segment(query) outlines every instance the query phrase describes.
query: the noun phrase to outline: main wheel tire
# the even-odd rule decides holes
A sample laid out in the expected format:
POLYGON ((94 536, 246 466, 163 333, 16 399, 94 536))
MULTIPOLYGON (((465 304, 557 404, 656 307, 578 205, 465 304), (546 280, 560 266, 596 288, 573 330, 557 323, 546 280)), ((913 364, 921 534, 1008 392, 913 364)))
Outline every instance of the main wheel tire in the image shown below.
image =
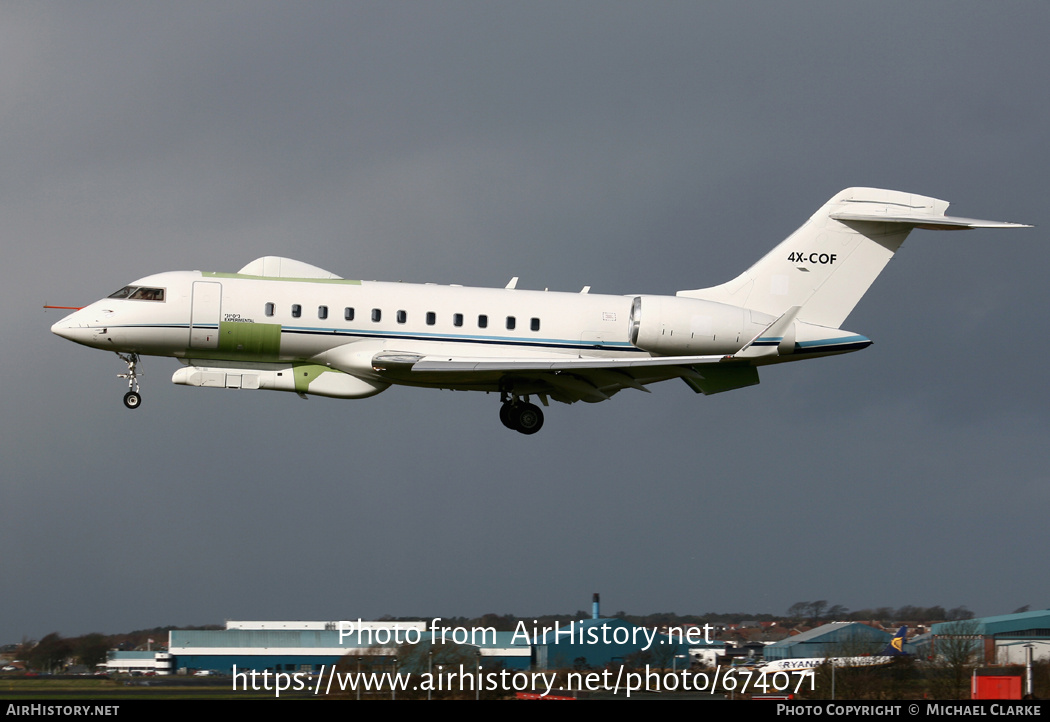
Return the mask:
POLYGON ((503 403, 500 408, 499 415, 501 423, 506 427, 513 430, 517 430, 517 426, 515 424, 516 415, 514 411, 514 407, 509 403, 503 403))
POLYGON ((130 391, 123 397, 124 405, 129 409, 135 409, 139 407, 141 403, 141 396, 138 392, 130 391))
POLYGON ((539 431, 542 426, 544 421, 542 412, 539 407, 532 404, 527 403, 519 405, 516 409, 515 419, 516 423, 515 430, 527 435, 533 434, 539 431))

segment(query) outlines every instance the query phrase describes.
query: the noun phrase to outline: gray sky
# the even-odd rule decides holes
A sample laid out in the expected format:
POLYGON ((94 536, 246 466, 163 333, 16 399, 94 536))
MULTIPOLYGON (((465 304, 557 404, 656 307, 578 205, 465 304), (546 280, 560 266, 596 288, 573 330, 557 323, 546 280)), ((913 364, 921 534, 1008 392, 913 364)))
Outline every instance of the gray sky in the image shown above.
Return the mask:
POLYGON ((606 612, 785 611, 794 601, 824 599, 849 607, 965 604, 981 615, 1050 605, 1045 571, 1048 427, 1045 216, 1050 125, 1048 7, 1043 3, 561 2, 120 3, 10 2, 0 5, 0 212, 3 222, 0 472, 0 640, 227 620, 572 612, 600 590, 606 612), (353 278, 502 286, 516 274, 521 288, 662 293, 722 283, 750 265, 842 188, 864 184, 949 199, 956 215, 1038 224, 1034 231, 915 232, 845 324, 876 342, 862 353, 765 369, 758 387, 706 398, 674 380, 599 404, 553 405, 541 434, 527 438, 500 426, 496 396, 396 388, 361 402, 174 387, 174 360, 146 358, 143 408, 126 412, 118 358, 53 337, 43 304, 84 305, 145 274, 181 269, 234 271, 260 255, 283 254, 353 278))

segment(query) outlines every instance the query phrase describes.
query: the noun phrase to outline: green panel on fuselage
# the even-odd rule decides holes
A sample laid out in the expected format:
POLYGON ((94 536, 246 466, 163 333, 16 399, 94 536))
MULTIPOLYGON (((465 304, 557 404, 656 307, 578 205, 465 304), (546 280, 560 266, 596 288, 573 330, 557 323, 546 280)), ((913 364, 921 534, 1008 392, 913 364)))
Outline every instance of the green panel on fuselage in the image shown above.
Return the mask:
POLYGON ((281 324, 275 324, 220 322, 217 357, 227 359, 239 359, 261 361, 275 361, 280 354, 281 324))
POLYGON ((328 372, 332 372, 332 369, 315 364, 295 364, 293 369, 295 388, 297 393, 307 393, 312 382, 323 373, 328 372))

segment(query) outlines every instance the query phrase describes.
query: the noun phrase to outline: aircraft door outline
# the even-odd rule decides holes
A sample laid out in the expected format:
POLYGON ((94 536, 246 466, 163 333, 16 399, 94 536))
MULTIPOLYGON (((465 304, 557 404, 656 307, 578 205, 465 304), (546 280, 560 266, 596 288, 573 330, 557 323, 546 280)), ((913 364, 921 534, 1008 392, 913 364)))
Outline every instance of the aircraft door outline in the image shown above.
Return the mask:
POLYGON ((219 330, 222 296, 222 284, 217 282, 209 282, 199 281, 193 283, 190 328, 190 347, 204 349, 217 348, 218 344, 219 330))

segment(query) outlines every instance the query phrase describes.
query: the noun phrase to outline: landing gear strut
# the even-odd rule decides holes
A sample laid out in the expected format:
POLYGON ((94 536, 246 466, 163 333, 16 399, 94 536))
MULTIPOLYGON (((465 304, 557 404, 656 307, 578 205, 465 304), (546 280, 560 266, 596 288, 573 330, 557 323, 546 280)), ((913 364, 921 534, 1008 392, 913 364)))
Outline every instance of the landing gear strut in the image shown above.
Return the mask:
POLYGON ((530 435, 539 431, 543 424, 544 418, 541 409, 535 405, 508 394, 504 394, 504 399, 499 413, 500 419, 504 426, 517 431, 523 434, 530 435))
POLYGON ((139 407, 141 403, 141 395, 139 392, 139 385, 137 367, 139 360, 138 354, 134 353, 126 355, 117 352, 117 355, 128 365, 128 373, 118 375, 119 378, 124 378, 128 379, 129 391, 124 395, 123 400, 125 406, 129 409, 135 409, 139 407))

